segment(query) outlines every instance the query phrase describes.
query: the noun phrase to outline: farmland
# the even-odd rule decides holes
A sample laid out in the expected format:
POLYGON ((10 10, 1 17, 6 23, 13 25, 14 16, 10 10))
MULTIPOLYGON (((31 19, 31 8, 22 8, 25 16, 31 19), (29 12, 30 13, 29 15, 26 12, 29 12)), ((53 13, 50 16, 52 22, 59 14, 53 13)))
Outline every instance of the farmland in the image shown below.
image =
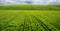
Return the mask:
POLYGON ((10 11, 6 10, 0 10, 0 31, 59 31, 60 27, 60 11, 42 11, 36 10, 38 11, 30 10, 31 11, 25 10, 8 10, 10 11))
POLYGON ((28 5, 22 4, 24 5, 10 5, 0 6, 0 10, 45 10, 54 11, 52 10, 57 11, 55 10, 59 11, 60 11, 60 5, 28 5))
POLYGON ((27 5, 29 6, 25 5, 19 5, 21 6, 17 5, 19 6, 15 5, 11 5, 9 6, 0 6, 0 31, 60 31, 60 9, 59 5, 53 5, 55 6, 51 5, 36 5, 34 6, 32 5, 33 6, 29 5, 31 6, 27 5))

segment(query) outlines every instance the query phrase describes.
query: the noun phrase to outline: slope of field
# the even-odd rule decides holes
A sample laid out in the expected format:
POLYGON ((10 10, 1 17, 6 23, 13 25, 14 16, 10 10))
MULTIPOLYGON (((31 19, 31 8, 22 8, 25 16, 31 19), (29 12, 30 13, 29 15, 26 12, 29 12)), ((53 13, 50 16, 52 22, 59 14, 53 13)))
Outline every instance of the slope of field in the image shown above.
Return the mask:
POLYGON ((60 5, 6 5, 4 6, 0 6, 0 10, 59 10, 60 12, 60 5))
POLYGON ((60 11, 43 11, 35 10, 37 11, 31 10, 0 10, 0 31, 60 31, 60 11))

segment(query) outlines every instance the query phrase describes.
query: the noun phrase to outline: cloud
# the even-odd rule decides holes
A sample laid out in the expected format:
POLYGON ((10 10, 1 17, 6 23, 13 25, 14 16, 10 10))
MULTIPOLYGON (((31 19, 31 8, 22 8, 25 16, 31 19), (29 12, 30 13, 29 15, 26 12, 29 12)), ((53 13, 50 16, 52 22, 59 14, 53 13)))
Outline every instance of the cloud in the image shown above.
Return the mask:
POLYGON ((57 1, 55 0, 33 0, 33 3, 36 4, 49 4, 51 2, 57 1))
POLYGON ((50 4, 48 3, 53 2, 57 0, 20 0, 20 2, 25 3, 28 1, 28 2, 32 2, 32 4, 50 4))
POLYGON ((28 4, 32 3, 30 4, 45 4, 56 3, 54 2, 59 3, 60 1, 60 0, 0 0, 0 1, 4 3, 9 3, 7 4, 12 3, 16 4, 17 3, 24 4, 28 3, 28 4))
POLYGON ((2 2, 6 3, 11 2, 9 3, 14 3, 14 1, 12 0, 0 0, 2 2))
POLYGON ((5 0, 5 2, 15 3, 14 2, 13 0, 5 0))
POLYGON ((60 4, 60 0, 57 0, 53 2, 50 2, 50 4, 60 4))

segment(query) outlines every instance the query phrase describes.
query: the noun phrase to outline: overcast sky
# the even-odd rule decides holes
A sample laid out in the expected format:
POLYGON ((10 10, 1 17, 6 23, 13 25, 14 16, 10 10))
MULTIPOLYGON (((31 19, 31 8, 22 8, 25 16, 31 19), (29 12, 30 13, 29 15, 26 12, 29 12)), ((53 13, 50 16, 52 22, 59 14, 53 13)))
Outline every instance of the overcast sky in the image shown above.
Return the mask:
POLYGON ((46 4, 55 3, 59 4, 58 3, 60 4, 60 0, 0 0, 0 3, 12 3, 16 4, 21 3, 22 4, 23 3, 24 4, 26 3, 31 4, 29 3, 38 4, 46 4))

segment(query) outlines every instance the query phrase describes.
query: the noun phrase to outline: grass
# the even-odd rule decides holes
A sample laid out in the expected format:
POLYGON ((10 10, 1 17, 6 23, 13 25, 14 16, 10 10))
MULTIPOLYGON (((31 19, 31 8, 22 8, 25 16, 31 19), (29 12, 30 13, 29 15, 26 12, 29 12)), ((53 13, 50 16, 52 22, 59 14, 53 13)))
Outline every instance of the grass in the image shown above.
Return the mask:
POLYGON ((0 10, 46 10, 53 11, 51 10, 58 11, 56 10, 60 11, 60 5, 27 5, 23 4, 25 5, 10 5, 0 6, 0 10))
POLYGON ((54 11, 50 11, 44 10, 45 11, 39 10, 34 10, 36 11, 32 10, 0 10, 0 31, 60 31, 60 11, 56 11, 52 10, 54 11))
POLYGON ((60 31, 60 5, 6 5, 4 6, 0 6, 0 31, 60 31))

